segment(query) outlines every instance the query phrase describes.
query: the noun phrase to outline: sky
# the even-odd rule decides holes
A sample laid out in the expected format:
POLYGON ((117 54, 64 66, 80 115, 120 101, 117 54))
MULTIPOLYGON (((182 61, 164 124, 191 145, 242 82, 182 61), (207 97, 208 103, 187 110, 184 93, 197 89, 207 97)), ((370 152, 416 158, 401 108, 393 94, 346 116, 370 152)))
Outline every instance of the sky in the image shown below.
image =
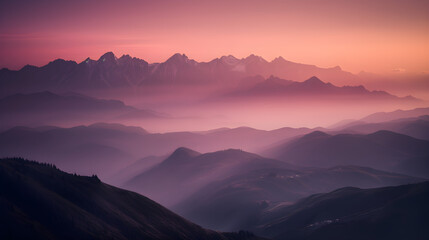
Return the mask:
POLYGON ((161 62, 178 52, 198 61, 209 61, 220 56, 232 54, 240 59, 254 53, 270 61, 279 56, 291 61, 316 65, 322 67, 341 66, 344 70, 356 73, 363 71, 377 73, 393 73, 400 72, 429 73, 429 0, 385 0, 371 1, 311 0, 289 1, 225 0, 207 1, 168 0, 150 1, 100 1, 88 0, 64 1, 40 0, 36 1, 4 0, 0 2, 0 68, 18 69, 27 64, 40 66, 58 58, 81 62, 88 57, 97 59, 105 52, 112 51, 117 55, 127 54, 144 59, 149 62, 161 62))

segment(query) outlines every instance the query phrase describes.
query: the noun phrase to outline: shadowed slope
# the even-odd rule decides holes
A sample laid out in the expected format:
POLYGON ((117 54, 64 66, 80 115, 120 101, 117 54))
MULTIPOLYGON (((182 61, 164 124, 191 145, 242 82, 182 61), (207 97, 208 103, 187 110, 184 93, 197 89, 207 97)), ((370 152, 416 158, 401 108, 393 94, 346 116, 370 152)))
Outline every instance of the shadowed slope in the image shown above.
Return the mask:
POLYGON ((280 203, 291 203, 299 199, 316 193, 327 192, 343 187, 349 186, 365 188, 398 185, 423 181, 423 179, 356 166, 339 166, 334 168, 324 169, 314 169, 294 170, 277 168, 273 169, 262 169, 235 176, 210 184, 172 208, 183 216, 207 228, 226 231, 248 228, 254 224, 264 215, 264 211, 280 203))
POLYGON ((138 194, 110 186, 101 182, 96 176, 86 177, 67 174, 49 165, 26 161, 21 159, 0 159, 0 208, 2 213, 0 217, 0 238, 6 239, 144 239, 253 239, 252 235, 246 233, 236 234, 232 233, 224 234, 204 229, 189 222, 149 199, 138 194))
POLYGON ((255 154, 250 153, 235 149, 231 149, 209 153, 201 154, 189 149, 183 148, 179 148, 164 161, 151 169, 138 175, 124 184, 124 187, 137 191, 152 198, 157 201, 169 206, 177 203, 197 190, 214 181, 218 181, 237 174, 241 174, 252 170, 270 167, 274 168, 278 167, 291 168, 289 164, 276 160, 264 158, 255 154))
POLYGON ((364 239, 373 240, 425 239, 429 238, 429 231, 427 217, 429 213, 428 200, 429 202, 429 182, 415 184, 372 189, 342 188, 326 194, 318 194, 303 199, 291 206, 280 206, 267 210, 265 215, 257 227, 259 234, 276 239, 304 240, 323 239, 339 239, 356 240, 364 239))

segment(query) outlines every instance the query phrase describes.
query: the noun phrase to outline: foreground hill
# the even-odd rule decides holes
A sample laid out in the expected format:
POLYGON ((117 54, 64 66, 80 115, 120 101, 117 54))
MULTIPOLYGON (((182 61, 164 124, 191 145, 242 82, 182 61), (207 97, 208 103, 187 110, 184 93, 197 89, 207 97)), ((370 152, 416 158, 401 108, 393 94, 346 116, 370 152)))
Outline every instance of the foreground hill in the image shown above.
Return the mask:
POLYGON ((275 207, 268 209, 256 228, 258 233, 274 239, 303 240, 324 239, 359 240, 363 239, 372 240, 429 239, 429 223, 427 219, 429 212, 429 182, 415 184, 371 189, 344 188, 325 194, 317 194, 303 199, 293 205, 275 207))
POLYGON ((211 239, 255 239, 251 233, 228 233, 224 234, 204 229, 178 216, 150 199, 135 193, 119 189, 101 182, 96 176, 90 177, 77 176, 65 173, 50 165, 42 164, 19 159, 0 159, 0 208, 1 212, 0 221, 0 239, 7 239, 211 239))

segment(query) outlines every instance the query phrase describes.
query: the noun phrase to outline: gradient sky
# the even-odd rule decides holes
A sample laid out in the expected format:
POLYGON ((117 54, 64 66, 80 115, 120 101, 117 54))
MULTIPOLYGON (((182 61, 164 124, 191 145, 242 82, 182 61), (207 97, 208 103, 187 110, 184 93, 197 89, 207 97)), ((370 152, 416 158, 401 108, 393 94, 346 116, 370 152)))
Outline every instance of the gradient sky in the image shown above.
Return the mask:
POLYGON ((59 58, 83 61, 87 56, 96 59, 109 50, 118 55, 127 54, 153 62, 163 61, 176 52, 181 52, 198 61, 208 61, 219 56, 232 54, 239 58, 254 54, 259 55, 269 60, 281 55, 288 60, 328 67, 339 65, 344 69, 355 73, 361 70, 378 73, 390 73, 396 70, 411 72, 429 73, 429 1, 415 0, 342 1, 338 0, 322 1, 266 1, 247 0, 243 1, 224 0, 208 1, 186 1, 182 0, 168 1, 95 1, 91 0, 63 1, 39 0, 41 1, 3 0, 0 4, 0 68, 5 67, 17 70, 26 64, 43 65, 54 59, 59 58))

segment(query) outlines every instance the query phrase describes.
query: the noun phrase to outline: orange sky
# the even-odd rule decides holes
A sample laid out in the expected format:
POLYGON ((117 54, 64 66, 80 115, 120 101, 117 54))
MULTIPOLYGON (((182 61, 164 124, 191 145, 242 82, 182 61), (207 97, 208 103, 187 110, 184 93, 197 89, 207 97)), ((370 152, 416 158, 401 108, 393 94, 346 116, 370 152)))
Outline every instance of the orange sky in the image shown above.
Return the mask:
POLYGON ((26 64, 43 65, 56 58, 61 58, 82 61, 88 56, 95 59, 107 51, 113 51, 116 55, 128 54, 153 62, 163 61, 176 52, 181 52, 198 61, 208 61, 222 55, 232 54, 238 57, 246 57, 252 53, 263 57, 268 60, 281 56, 288 60, 328 67, 339 65, 344 69, 355 73, 361 70, 378 73, 391 73, 395 68, 411 72, 429 72, 429 1, 414 0, 344 1, 337 0, 327 1, 255 1, 251 0, 241 1, 166 1, 96 1, 92 0, 64 1, 27 1, 17 0, 0 2, 0 67, 18 69, 26 64))

